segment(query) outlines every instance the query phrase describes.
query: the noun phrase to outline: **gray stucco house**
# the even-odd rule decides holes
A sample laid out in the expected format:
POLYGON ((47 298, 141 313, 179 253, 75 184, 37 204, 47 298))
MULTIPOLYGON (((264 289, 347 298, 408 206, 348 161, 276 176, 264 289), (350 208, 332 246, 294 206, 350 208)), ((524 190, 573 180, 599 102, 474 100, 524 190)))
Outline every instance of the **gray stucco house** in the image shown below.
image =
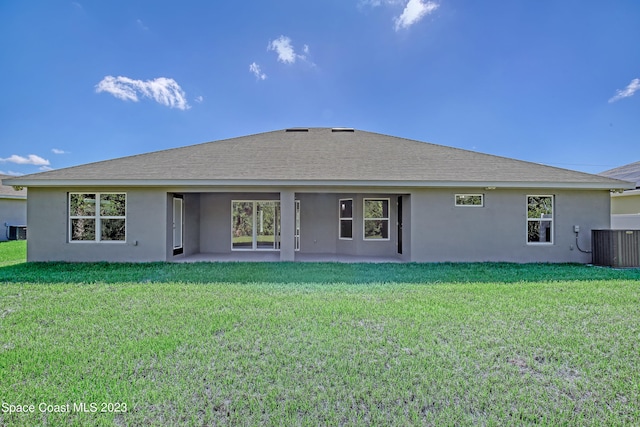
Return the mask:
MULTIPOLYGON (((2 227, 2 232, 0 232, 0 241, 5 241, 9 239, 10 226, 22 226, 26 225, 27 215, 27 193, 26 189, 15 189, 11 186, 7 185, 0 185, 0 224, 2 227)), ((0 174, 0 180, 4 181, 12 176, 0 174)))
POLYGON ((144 154, 9 179, 6 183, 28 187, 28 261, 151 261, 272 259, 285 261, 326 259, 345 260, 394 260, 408 262, 475 261, 548 262, 591 262, 591 256, 577 250, 574 226, 579 226, 580 247, 590 247, 590 230, 610 226, 610 191, 633 188, 630 182, 358 130, 342 128, 293 128, 144 154))

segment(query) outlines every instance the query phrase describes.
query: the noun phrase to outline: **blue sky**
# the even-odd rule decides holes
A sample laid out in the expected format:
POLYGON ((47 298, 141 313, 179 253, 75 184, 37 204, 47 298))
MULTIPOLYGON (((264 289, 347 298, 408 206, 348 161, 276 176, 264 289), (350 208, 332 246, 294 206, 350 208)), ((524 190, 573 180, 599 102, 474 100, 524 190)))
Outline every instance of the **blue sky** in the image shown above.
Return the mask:
POLYGON ((129 155, 290 127, 350 127, 594 173, 640 160, 640 1, 512 0, 367 0, 204 2, 51 0, 47 1, 4 1, 0 3, 0 77, 4 83, 0 103, 0 173, 27 174, 129 155))

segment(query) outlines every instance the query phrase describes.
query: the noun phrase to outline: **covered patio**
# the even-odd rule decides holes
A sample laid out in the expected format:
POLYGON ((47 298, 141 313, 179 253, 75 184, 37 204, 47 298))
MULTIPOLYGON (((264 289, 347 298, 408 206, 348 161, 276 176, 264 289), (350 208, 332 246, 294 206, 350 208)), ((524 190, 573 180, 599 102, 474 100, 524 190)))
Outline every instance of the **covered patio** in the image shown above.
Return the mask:
POLYGON ((167 248, 167 259, 176 262, 262 262, 285 261, 312 262, 407 262, 410 258, 409 244, 403 249, 403 241, 410 243, 407 235, 403 240, 403 223, 408 223, 410 211, 402 209, 403 199, 408 208, 410 195, 393 191, 335 188, 318 188, 311 191, 293 191, 287 188, 276 191, 262 192, 252 189, 245 191, 167 192, 170 213, 167 232, 173 235, 173 244, 167 248))
MULTIPOLYGON (((237 253, 238 252, 216 254, 212 253, 199 253, 175 259, 175 262, 182 263, 209 262, 280 262, 280 255, 278 252, 265 252, 237 253)), ((303 262, 329 262, 352 263, 397 263, 404 262, 400 257, 394 256, 365 256, 334 254, 314 254, 296 253, 294 261, 303 262)))

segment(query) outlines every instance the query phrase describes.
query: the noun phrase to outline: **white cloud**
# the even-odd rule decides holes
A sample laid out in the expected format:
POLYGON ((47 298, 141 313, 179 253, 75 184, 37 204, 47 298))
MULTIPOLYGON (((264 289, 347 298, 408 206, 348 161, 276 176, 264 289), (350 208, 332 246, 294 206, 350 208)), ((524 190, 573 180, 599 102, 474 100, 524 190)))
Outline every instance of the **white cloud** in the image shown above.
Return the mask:
POLYGON ((640 89, 640 79, 638 78, 632 80, 630 84, 624 89, 620 90, 617 90, 616 95, 609 99, 608 103, 612 103, 624 98, 632 96, 634 93, 640 89))
POLYGON ((17 164, 28 165, 48 166, 50 163, 49 161, 39 156, 33 154, 29 154, 26 158, 15 154, 7 158, 0 158, 0 162, 8 162, 17 164))
POLYGON ((0 174, 5 175, 15 176, 19 176, 23 175, 23 173, 12 171, 8 170, 10 171, 0 171, 0 174))
MULTIPOLYGON (((309 46, 306 44, 302 47, 303 54, 296 53, 290 38, 282 35, 278 38, 268 43, 267 50, 270 51, 274 51, 277 53, 279 61, 285 64, 292 64, 299 60, 312 67, 316 67, 316 64, 309 60, 308 57, 310 50, 309 46)), ((258 77, 264 80, 268 76, 264 75, 264 78, 258 77)))
POLYGON ((55 148, 54 147, 51 151, 55 154, 64 154, 68 153, 66 151, 55 148))
POLYGON ((111 76, 107 76, 96 85, 96 92, 99 93, 104 91, 110 93, 117 98, 124 100, 138 101, 135 82, 141 82, 119 76, 118 78, 111 76))
POLYGON ((204 97, 203 96, 199 96, 195 98, 195 101, 198 103, 202 103, 204 101, 204 97))
POLYGON ((264 80, 268 77, 267 76, 266 74, 262 72, 260 66, 255 62, 253 62, 249 67, 250 72, 252 72, 258 80, 264 80))
POLYGON ((394 5, 401 4, 403 0, 362 0, 359 2, 359 6, 362 7, 366 6, 373 7, 377 7, 383 5, 381 4, 394 5))
POLYGON ((111 76, 107 76, 96 85, 96 93, 107 92, 120 99, 126 101, 138 102, 138 95, 152 99, 161 104, 169 107, 184 110, 191 108, 187 102, 185 93, 175 80, 163 77, 145 81, 132 79, 127 77, 120 76, 116 77, 111 76))
POLYGON ((54 169, 48 166, 42 166, 38 169, 41 171, 49 171, 54 169))
POLYGON ((398 31, 402 29, 408 28, 412 25, 418 22, 427 15, 435 11, 439 6, 438 4, 432 1, 416 0, 409 0, 400 16, 395 19, 395 30, 398 31))
POLYGON ((276 52, 278 56, 278 60, 286 64, 289 63, 295 63, 297 56, 291 44, 291 39, 283 35, 282 35, 277 39, 269 42, 267 50, 271 50, 276 52))

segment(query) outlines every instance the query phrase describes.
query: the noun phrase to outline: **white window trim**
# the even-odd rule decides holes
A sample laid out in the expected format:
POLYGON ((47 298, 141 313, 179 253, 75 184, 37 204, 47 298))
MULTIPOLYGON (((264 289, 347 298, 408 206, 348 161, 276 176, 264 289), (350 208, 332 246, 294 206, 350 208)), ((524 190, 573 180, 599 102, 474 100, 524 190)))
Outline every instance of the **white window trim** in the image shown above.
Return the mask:
POLYGON ((184 253, 184 197, 175 195, 173 197, 172 209, 173 223, 173 251, 174 255, 176 255, 184 253), (179 201, 180 223, 176 225, 176 202, 179 201), (179 245, 176 245, 176 232, 178 229, 178 225, 180 230, 179 237, 179 245))
POLYGON ((127 223, 128 201, 127 192, 110 192, 68 192, 68 242, 74 244, 78 243, 83 244, 90 243, 113 244, 126 244, 127 240, 128 228, 127 223), (125 216, 100 216, 100 196, 104 194, 125 194, 125 216), (71 215, 71 196, 75 194, 94 194, 96 198, 96 209, 95 216, 83 216, 71 215), (101 219, 125 219, 125 233, 124 240, 101 240, 101 219), (95 219, 95 240, 72 240, 72 219, 95 219))
POLYGON ((467 193, 469 194, 464 193, 466 194, 455 194, 454 199, 454 203, 456 207, 460 207, 467 208, 467 207, 474 208, 480 208, 484 207, 484 194, 480 193, 475 194, 467 193), (458 197, 468 197, 471 196, 480 196, 482 202, 478 205, 460 204, 458 202, 458 197))
POLYGON ((300 200, 295 200, 295 214, 296 220, 295 218, 296 226, 295 224, 294 243, 294 251, 300 251, 301 233, 300 200))
POLYGON ((527 245, 538 246, 549 246, 554 245, 555 215, 556 206, 555 205, 555 199, 554 195, 546 194, 530 194, 526 195, 525 202, 525 214, 526 218, 525 229, 525 240, 527 245), (552 209, 551 218, 529 218, 528 203, 528 197, 550 197, 552 202, 552 209), (539 222, 544 221, 550 221, 551 225, 550 230, 551 235, 550 242, 529 242, 528 237, 528 228, 529 222, 539 222))
POLYGON ((391 238, 391 223, 390 219, 391 213, 391 207, 390 198, 379 198, 374 197, 370 198, 363 198, 363 209, 362 213, 363 217, 362 226, 362 233, 364 241, 389 241, 391 238), (367 220, 386 220, 388 224, 387 231, 388 229, 388 238, 367 238, 365 235, 365 224, 367 220), (366 202, 371 200, 380 201, 387 201, 387 206, 388 216, 381 218, 368 218, 364 217, 365 209, 366 202))
POLYGON ((338 228, 339 240, 353 240, 353 210, 354 206, 353 202, 353 198, 347 198, 343 199, 339 199, 338 208, 338 228), (341 222, 344 220, 351 220, 351 233, 352 237, 341 237, 341 222), (351 217, 341 217, 341 203, 344 201, 351 201, 351 207, 352 211, 351 213, 351 217))

